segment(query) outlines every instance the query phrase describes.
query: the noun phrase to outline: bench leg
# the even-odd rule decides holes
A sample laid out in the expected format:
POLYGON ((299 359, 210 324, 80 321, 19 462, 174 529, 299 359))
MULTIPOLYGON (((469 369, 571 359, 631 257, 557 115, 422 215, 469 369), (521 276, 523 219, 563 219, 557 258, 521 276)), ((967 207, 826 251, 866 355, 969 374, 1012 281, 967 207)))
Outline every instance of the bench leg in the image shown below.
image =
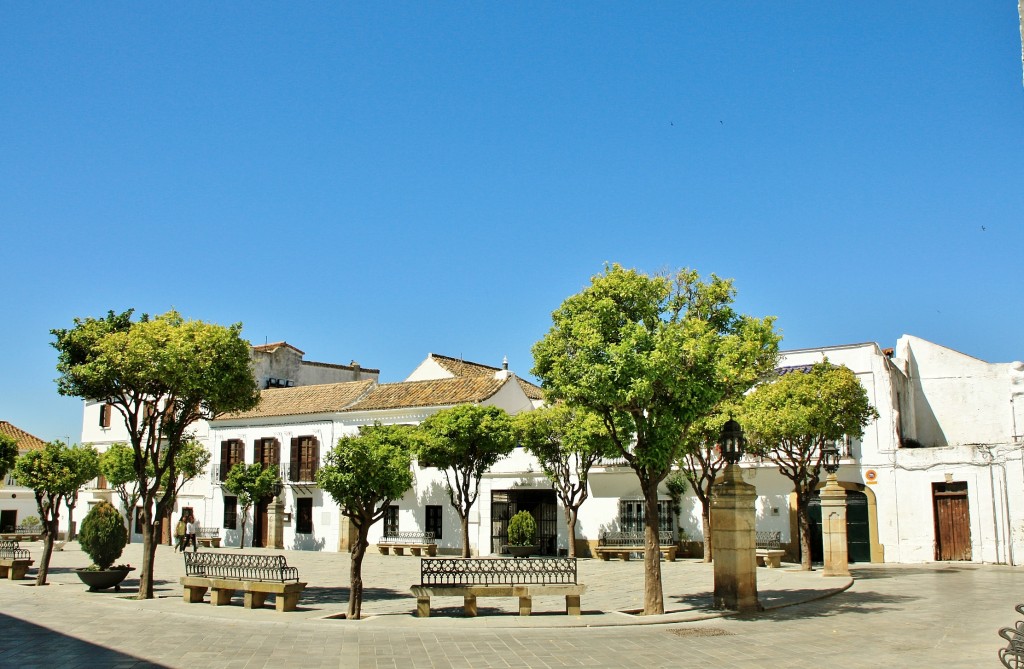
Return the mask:
POLYGON ((234 594, 234 591, 229 589, 213 589, 211 592, 211 605, 216 606, 229 605, 234 594))
MULTIPOLYGON (((266 601, 267 593, 246 591, 244 593, 243 602, 244 608, 253 609, 258 609, 263 607, 266 601)), ((277 599, 281 599, 279 595, 277 599)))
POLYGON ((477 597, 474 595, 464 595, 464 612, 467 617, 473 617, 477 616, 477 597))
POLYGON ((13 571, 9 567, 5 566, 0 566, 0 578, 9 578, 14 581, 13 571))
POLYGON ((417 617, 425 618, 430 616, 430 597, 417 597, 417 617))
POLYGON ((413 556, 417 556, 417 557, 421 556, 421 548, 419 547, 410 547, 410 550, 413 556))
POLYGON ((532 596, 519 596, 519 608, 520 616, 530 616, 532 613, 532 596))
POLYGON ((781 568, 781 556, 769 556, 764 559, 766 568, 781 568))
POLYGON ((598 553, 599 556, 602 561, 609 561, 610 557, 609 553, 605 551, 603 551, 598 553))
POLYGON ((630 561, 630 551, 624 551, 619 553, 619 556, 622 561, 630 561))
POLYGON ((297 605, 300 593, 286 593, 275 596, 275 607, 278 612, 283 612, 294 611, 297 605))
POLYGON ((578 595, 565 595, 566 607, 566 611, 567 615, 581 616, 581 597, 578 595))
POLYGON ((431 557, 435 557, 437 549, 436 550, 436 545, 430 545, 427 549, 427 555, 431 557))
POLYGON ((195 586, 186 586, 183 595, 183 601, 186 603, 196 603, 202 601, 207 590, 207 587, 195 586))
POLYGON ((676 561, 676 549, 673 548, 666 551, 666 557, 667 561, 672 562, 676 561))
POLYGON ((404 547, 400 546, 394 546, 393 549, 395 555, 399 555, 400 556, 404 555, 404 547))

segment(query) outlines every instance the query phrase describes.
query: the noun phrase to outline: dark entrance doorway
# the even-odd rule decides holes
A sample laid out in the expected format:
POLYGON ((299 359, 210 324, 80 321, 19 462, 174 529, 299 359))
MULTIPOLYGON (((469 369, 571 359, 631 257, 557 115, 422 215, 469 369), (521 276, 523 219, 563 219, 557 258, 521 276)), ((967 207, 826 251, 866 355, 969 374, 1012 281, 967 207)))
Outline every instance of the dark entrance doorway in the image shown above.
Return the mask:
POLYGON ((972 557, 967 482, 932 483, 935 530, 935 560, 940 561, 970 561, 972 557))
MULTIPOLYGON (((847 548, 849 562, 871 562, 869 519, 867 495, 863 492, 846 490, 846 514, 847 548)), ((823 562, 822 518, 821 501, 817 490, 809 501, 810 531, 812 562, 823 562)))
POLYGON ((492 492, 491 520, 492 528, 492 554, 500 554, 503 546, 507 544, 508 536, 507 529, 509 519, 521 510, 530 512, 537 524, 539 555, 555 555, 557 551, 557 504, 554 490, 506 490, 492 492))
POLYGON ((253 524, 253 530, 252 547, 266 547, 268 539, 268 510, 269 502, 265 500, 256 503, 254 507, 253 524))
POLYGON ((7 533, 9 532, 13 533, 16 528, 17 516, 17 510, 4 510, 0 512, 0 531, 7 533))

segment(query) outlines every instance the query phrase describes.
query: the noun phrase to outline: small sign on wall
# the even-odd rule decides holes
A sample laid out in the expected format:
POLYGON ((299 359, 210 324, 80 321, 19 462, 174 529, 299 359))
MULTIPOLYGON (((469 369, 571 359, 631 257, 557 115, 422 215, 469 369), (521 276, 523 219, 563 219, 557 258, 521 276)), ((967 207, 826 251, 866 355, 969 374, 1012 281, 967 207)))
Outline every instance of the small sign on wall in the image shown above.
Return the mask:
POLYGON ((877 483, 877 473, 874 469, 870 469, 865 472, 865 481, 869 484, 873 484, 877 483))

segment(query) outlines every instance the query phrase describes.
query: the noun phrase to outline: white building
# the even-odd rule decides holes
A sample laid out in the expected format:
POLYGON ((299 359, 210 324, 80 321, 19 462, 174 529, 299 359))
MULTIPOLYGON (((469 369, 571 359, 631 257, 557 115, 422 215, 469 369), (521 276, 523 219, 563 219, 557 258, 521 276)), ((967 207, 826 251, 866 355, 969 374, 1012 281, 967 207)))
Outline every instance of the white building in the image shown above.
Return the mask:
MULTIPOLYGON (((25 518, 30 517, 40 518, 38 508, 32 489, 17 484, 12 471, 7 473, 0 487, 0 533, 13 533, 18 525, 22 525, 25 518)), ((19 456, 34 450, 42 450, 45 446, 45 442, 6 421, 0 421, 0 433, 16 440, 19 456)), ((66 530, 68 521, 67 508, 60 510, 60 519, 62 531, 66 530)))

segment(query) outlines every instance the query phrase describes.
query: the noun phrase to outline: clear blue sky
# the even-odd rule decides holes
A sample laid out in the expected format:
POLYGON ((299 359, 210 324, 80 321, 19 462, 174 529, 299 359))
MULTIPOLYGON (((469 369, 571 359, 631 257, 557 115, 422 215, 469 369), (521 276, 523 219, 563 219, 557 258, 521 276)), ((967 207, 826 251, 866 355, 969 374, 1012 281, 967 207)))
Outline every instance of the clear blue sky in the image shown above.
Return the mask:
POLYGON ((581 3, 0 3, 0 233, 3 270, 0 417, 45 439, 81 436, 81 404, 56 394, 51 330, 114 308, 161 313, 173 306, 187 316, 226 324, 241 321, 251 342, 288 340, 313 360, 379 367, 384 381, 400 380, 430 351, 498 365, 503 355, 524 376, 531 368, 530 347, 550 326, 550 312, 610 260, 651 272, 685 266, 735 279, 742 312, 777 316, 786 349, 876 340, 885 347, 907 332, 997 363, 1024 358, 1021 250, 1024 246, 1024 96, 1018 16, 1013 1, 887 2, 581 3))

